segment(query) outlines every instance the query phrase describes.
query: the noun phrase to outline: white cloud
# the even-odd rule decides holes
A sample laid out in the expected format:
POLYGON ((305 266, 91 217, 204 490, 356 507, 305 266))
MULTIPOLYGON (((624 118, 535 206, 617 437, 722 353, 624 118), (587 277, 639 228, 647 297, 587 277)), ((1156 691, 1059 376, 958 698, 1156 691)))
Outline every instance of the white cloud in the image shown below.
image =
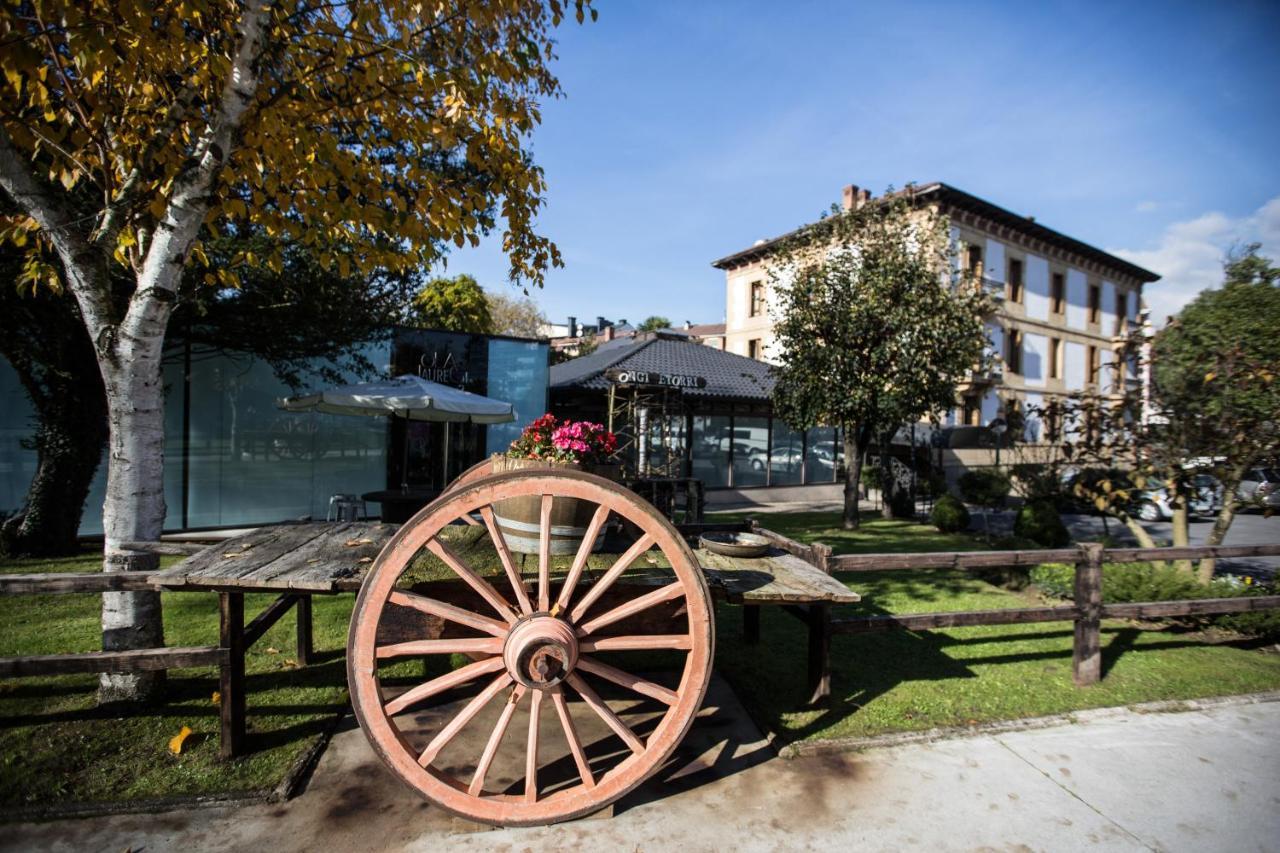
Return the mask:
POLYGON ((1162 275, 1161 280, 1144 287, 1144 296, 1154 322, 1159 326, 1202 291, 1222 284, 1222 260, 1233 246, 1257 242, 1262 244, 1262 254, 1280 260, 1280 196, 1275 196, 1251 215, 1234 218, 1218 212, 1208 212, 1194 219, 1169 225, 1158 240, 1155 248, 1142 250, 1108 249, 1114 254, 1162 275))

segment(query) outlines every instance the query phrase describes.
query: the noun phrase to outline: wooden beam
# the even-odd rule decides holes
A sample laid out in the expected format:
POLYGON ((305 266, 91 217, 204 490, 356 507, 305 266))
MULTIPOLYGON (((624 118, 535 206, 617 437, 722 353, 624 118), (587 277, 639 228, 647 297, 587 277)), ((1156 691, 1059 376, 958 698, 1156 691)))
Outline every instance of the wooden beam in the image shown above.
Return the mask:
POLYGON ((1107 548, 1105 559, 1108 562, 1132 562, 1137 561, 1270 556, 1280 555, 1280 543, 1256 545, 1208 546, 1188 546, 1156 548, 1107 548))
POLYGON ((243 593, 223 592, 219 594, 220 604, 220 645, 226 650, 228 657, 221 667, 219 708, 220 716, 220 756, 224 759, 233 758, 243 753, 245 732, 245 656, 243 610, 243 593))
POLYGON ((125 572, 55 573, 21 574, 0 574, 0 595, 95 593, 111 591, 124 591, 153 590, 150 579, 159 573, 154 571, 125 572))
POLYGON ((150 541, 122 542, 121 550, 140 551, 161 555, 182 556, 188 556, 196 554, 216 543, 172 542, 150 541))
POLYGON ((298 600, 297 596, 285 593, 279 596, 245 627, 243 642, 245 650, 252 646, 286 613, 293 607, 298 600))
POLYGON ((1076 615, 1076 608, 1073 604, 1049 607, 1033 608, 1017 608, 993 610, 893 615, 831 619, 831 629, 833 633, 862 633, 892 630, 918 630, 985 625, 1009 624, 1073 620, 1076 615))
POLYGON ((9 678, 72 673, 121 673, 175 668, 220 665, 226 660, 226 649, 210 647, 175 647, 104 652, 94 652, 0 658, 0 676, 9 678))
POLYGON ((1225 598, 1162 602, 1130 603, 1103 605, 1100 614, 1105 618, 1121 618, 1138 619, 1245 612, 1280 608, 1280 595, 1263 596, 1245 596, 1225 598))
MULTIPOLYGON (((829 563, 832 571, 855 572, 925 569, 961 569, 1030 566, 1052 562, 1074 563, 1080 561, 1082 553, 1078 547, 1062 549, 845 555, 831 557, 829 563)), ((1259 545, 1165 547, 1161 548, 1121 548, 1105 549, 1103 556, 1104 562, 1271 556, 1280 555, 1280 543, 1259 545)))

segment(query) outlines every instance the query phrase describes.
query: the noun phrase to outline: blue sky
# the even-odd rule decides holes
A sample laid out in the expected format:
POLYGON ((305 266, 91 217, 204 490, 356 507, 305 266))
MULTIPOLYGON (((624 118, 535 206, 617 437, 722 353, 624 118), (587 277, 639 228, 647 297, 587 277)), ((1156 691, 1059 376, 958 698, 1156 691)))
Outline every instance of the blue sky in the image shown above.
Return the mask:
MULTIPOLYGON (((1231 242, 1259 240, 1280 257, 1280 54, 1280 3, 882 3, 598 2, 599 22, 561 30, 557 70, 568 97, 547 105, 532 147, 551 184, 540 229, 558 243, 566 262, 534 296, 551 319, 664 315, 675 321, 718 322, 724 318, 724 277, 710 261, 813 219, 851 182, 880 193, 889 185, 942 180, 1088 242, 1124 255, 1168 277, 1147 289, 1156 314, 1171 312, 1216 278, 1221 254, 1231 242)), ((448 273, 471 272, 490 290, 504 287, 506 263, 493 244, 451 256, 448 273)))

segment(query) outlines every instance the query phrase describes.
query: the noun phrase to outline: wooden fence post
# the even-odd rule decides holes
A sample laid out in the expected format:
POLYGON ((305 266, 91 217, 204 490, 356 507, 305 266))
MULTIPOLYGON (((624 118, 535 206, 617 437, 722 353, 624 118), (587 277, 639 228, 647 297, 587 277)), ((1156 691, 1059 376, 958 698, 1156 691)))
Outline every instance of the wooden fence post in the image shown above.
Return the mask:
POLYGON ((1074 590, 1076 613, 1074 624, 1073 663, 1073 676, 1076 686, 1086 686, 1098 682, 1101 677, 1100 627, 1102 604, 1102 564, 1105 551, 1101 543, 1082 543, 1081 548, 1081 557, 1076 566, 1074 590))
POLYGON ((296 639, 296 655, 297 663, 301 666, 311 665, 313 656, 312 620, 312 597, 308 594, 303 594, 298 597, 296 604, 296 639))

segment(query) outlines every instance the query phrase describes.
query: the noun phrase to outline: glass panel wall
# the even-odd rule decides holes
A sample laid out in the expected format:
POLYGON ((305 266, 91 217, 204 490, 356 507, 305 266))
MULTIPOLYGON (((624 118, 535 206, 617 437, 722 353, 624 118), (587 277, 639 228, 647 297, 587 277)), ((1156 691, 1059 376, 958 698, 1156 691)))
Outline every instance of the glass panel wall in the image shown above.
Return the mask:
POLYGON ((516 419, 511 423, 488 426, 486 445, 488 454, 504 452, 527 425, 547 411, 547 393, 549 369, 547 344, 541 342, 499 339, 490 339, 488 343, 488 377, 487 396, 514 404, 516 419))
POLYGON ((733 487, 762 486, 766 484, 769 440, 769 418, 735 416, 732 428, 733 438, 732 447, 733 487))
POLYGON ((729 482, 729 451, 731 440, 731 419, 727 416, 694 416, 691 440, 692 468, 691 476, 702 480, 707 487, 727 486, 729 482))
POLYGON ((771 444, 769 465, 770 473, 770 485, 797 485, 803 482, 805 456, 804 451, 804 433, 793 430, 781 418, 774 418, 772 422, 771 444))

